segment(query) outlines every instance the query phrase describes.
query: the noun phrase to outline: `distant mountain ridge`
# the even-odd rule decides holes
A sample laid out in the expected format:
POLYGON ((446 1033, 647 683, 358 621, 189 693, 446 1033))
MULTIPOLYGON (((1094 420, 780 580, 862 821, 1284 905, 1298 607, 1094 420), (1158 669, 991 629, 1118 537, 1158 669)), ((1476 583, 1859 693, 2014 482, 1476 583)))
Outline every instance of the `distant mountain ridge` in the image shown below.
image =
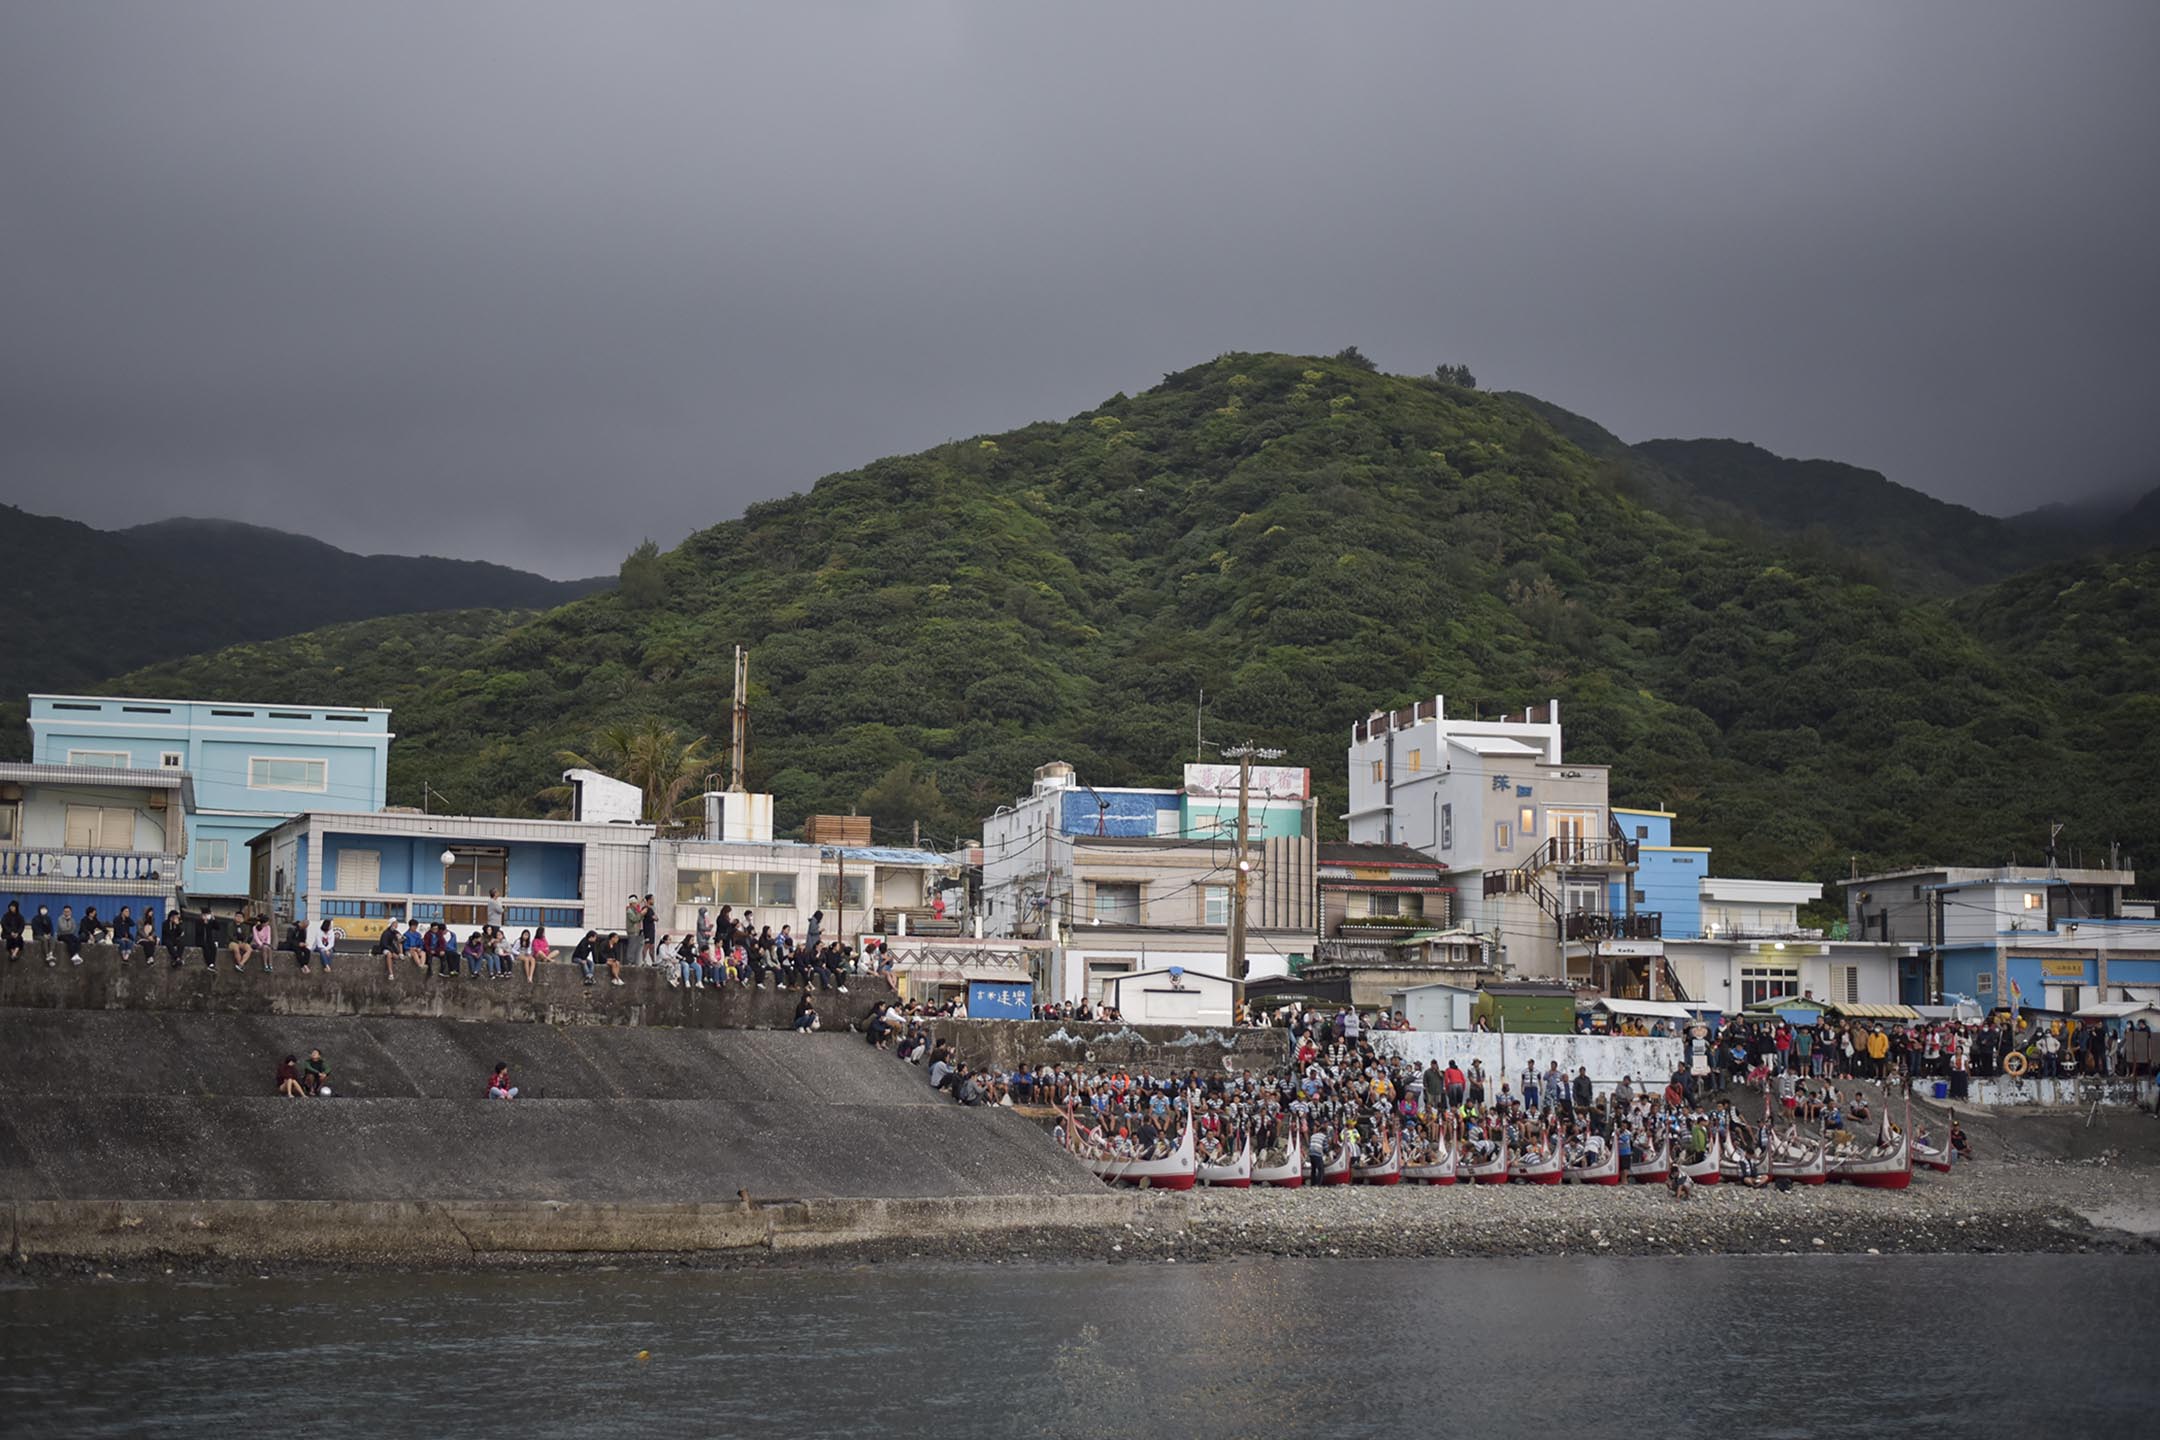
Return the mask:
POLYGON ((436 610, 552 608, 613 583, 611 579, 559 581, 489 562, 404 555, 357 555, 317 539, 227 519, 175 518, 112 531, 0 504, 0 605, 10 622, 0 629, 0 703, 15 704, 28 692, 73 689, 144 664, 361 619, 436 610))
POLYGON ((1574 759, 1612 765, 1613 799, 1680 810, 1689 843, 1713 846, 1723 873, 1835 880, 1853 867, 2029 855, 2058 821, 2068 844, 2160 852, 2160 707, 2149 681, 2158 557, 2084 558, 1945 601, 1907 585, 1897 557, 1916 554, 1945 589, 1956 556, 1885 528, 1877 510, 1967 526, 1975 544, 2001 522, 1929 500, 1852 467, 1808 467, 1750 447, 1672 442, 1658 459, 1557 408, 1425 377, 1383 376, 1360 358, 1232 353, 1071 416, 877 460, 702 530, 651 560, 648 581, 513 621, 385 618, 150 666, 110 683, 136 692, 384 704, 396 710, 390 797, 417 804, 423 782, 466 814, 537 814, 563 748, 583 748, 605 726, 651 719, 688 737, 727 734, 736 644, 750 648, 750 786, 773 794, 782 831, 817 813, 869 813, 882 837, 957 843, 1057 758, 1098 786, 1173 783, 1196 741, 1268 744, 1308 767, 1330 831, 1349 807, 1344 726, 1366 711, 1442 693, 1454 707, 1562 699, 1574 759))

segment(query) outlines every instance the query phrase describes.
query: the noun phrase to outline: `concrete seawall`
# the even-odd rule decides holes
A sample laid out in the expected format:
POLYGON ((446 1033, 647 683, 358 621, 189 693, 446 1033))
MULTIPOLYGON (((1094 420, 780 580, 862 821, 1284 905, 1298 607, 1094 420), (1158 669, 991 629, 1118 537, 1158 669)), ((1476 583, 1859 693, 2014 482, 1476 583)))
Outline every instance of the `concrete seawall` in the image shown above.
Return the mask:
MULTIPOLYGON (((31 958, 0 966, 0 1008, 348 1016, 390 1016, 477 1021, 530 1021, 551 1024, 740 1029, 789 1029, 801 992, 777 987, 713 986, 702 989, 669 988, 660 969, 626 968, 622 987, 609 985, 603 969, 595 986, 586 987, 577 968, 561 961, 540 965, 535 983, 525 983, 521 971, 507 979, 429 977, 406 961, 392 979, 374 956, 340 957, 333 972, 302 971, 282 954, 267 975, 253 965, 236 974, 227 962, 214 972, 192 958, 182 965, 124 963, 112 947, 86 947, 84 964, 48 966, 31 958)), ((875 1001, 897 997, 880 975, 850 976, 847 992, 810 990, 825 1029, 840 1028, 867 1015, 875 1001)))
POLYGON ((994 1230, 1088 1228, 1129 1220, 1134 1197, 1113 1194, 1012 1112, 961 1108, 928 1089, 922 1072, 848 1034, 277 1013, 0 1008, 0 1209, 14 1254, 98 1258, 157 1255, 427 1262, 489 1254, 784 1249, 869 1242, 936 1254, 941 1241, 994 1230), (270 1093, 278 1059, 324 1049, 337 1099, 284 1099, 270 1093), (483 1098, 495 1062, 508 1063, 525 1096, 510 1104, 483 1098))

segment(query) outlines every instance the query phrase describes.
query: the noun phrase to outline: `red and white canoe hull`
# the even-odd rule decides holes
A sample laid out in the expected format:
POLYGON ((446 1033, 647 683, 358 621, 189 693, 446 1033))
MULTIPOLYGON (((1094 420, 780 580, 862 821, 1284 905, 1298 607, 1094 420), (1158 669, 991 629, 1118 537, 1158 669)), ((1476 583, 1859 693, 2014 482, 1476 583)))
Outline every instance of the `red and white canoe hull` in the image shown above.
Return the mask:
POLYGON ((1349 1184, 1352 1177, 1350 1155, 1348 1149, 1344 1148, 1326 1161, 1321 1174, 1321 1184, 1328 1186, 1349 1184))
POLYGON ((1412 1184, 1419 1183, 1430 1185, 1453 1185, 1457 1179, 1457 1157, 1452 1148, 1443 1147, 1435 1158, 1429 1162, 1402 1166, 1402 1179, 1412 1184))
POLYGON ((1462 1174, 1475 1184, 1504 1184, 1508 1182, 1511 1157, 1508 1146, 1503 1142, 1494 1159, 1483 1163, 1467 1163, 1462 1170, 1462 1174))
POLYGON ((1253 1183, 1253 1155, 1249 1139, 1242 1142, 1238 1153, 1228 1164, 1218 1165, 1201 1164, 1197 1168, 1198 1183, 1215 1188, 1249 1188, 1253 1183))
POLYGON ((1146 1187, 1154 1189, 1180 1191, 1192 1189, 1197 1179, 1196 1149, 1191 1121, 1189 1116, 1179 1146, 1168 1156, 1152 1159, 1123 1159, 1115 1157, 1081 1157, 1084 1165, 1108 1183, 1146 1187))
POLYGON ((1301 1188, 1307 1178, 1301 1148, 1293 1144, 1286 1147, 1286 1158, 1282 1164, 1270 1167, 1255 1163, 1250 1172, 1250 1183, 1255 1186, 1278 1188, 1301 1188))
POLYGON ((1670 1177, 1670 1141, 1662 1142, 1654 1155, 1631 1163, 1628 1168, 1628 1178, 1641 1183, 1662 1183, 1670 1177))
POLYGON ((1596 1164, 1588 1166, 1567 1166, 1563 1168, 1563 1178, 1568 1183, 1616 1186, 1622 1183, 1622 1178, 1617 1150, 1608 1148, 1603 1159, 1596 1164))
POLYGON ((1388 1157, 1376 1166, 1352 1166, 1352 1178, 1354 1183, 1364 1185, 1395 1185, 1402 1179, 1399 1141, 1390 1144, 1388 1157))
POLYGON ((1773 1150, 1769 1164, 1769 1173, 1773 1180, 1809 1185, 1827 1184, 1827 1145, 1822 1141, 1800 1142, 1804 1153, 1796 1155, 1791 1153, 1789 1146, 1783 1155, 1773 1150))
POLYGON ((1953 1167, 1950 1152, 1914 1143, 1911 1148, 1913 1162, 1915 1166, 1940 1173, 1949 1173, 1953 1167))
POLYGON ((1519 1160, 1511 1166, 1509 1177, 1511 1183, 1558 1185, 1563 1181, 1564 1158, 1556 1152, 1547 1156, 1536 1159, 1519 1160))
POLYGON ((1683 1163, 1679 1166, 1682 1175, 1699 1185, 1710 1185, 1719 1183, 1722 1154, 1722 1145, 1719 1137, 1712 1134, 1708 1148, 1701 1161, 1691 1163, 1683 1163))
POLYGON ((1830 1179, 1866 1188, 1903 1189, 1909 1187, 1912 1176, 1912 1148, 1908 1137, 1901 1133, 1893 1139, 1877 1146, 1865 1156, 1832 1159, 1829 1164, 1830 1179))

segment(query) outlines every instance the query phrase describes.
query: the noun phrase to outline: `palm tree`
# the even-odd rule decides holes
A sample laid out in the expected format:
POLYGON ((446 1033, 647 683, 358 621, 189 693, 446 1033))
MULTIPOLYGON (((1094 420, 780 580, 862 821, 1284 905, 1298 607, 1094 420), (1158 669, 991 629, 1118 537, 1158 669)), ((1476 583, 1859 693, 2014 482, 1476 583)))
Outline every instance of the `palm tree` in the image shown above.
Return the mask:
MULTIPOLYGON (((565 749, 556 756, 562 767, 597 771, 637 787, 643 795, 642 817, 647 823, 666 824, 680 819, 694 807, 696 791, 714 763, 707 751, 708 737, 701 735, 688 741, 656 719, 648 718, 634 725, 615 723, 596 733, 587 755, 565 749)), ((568 787, 556 786, 542 792, 540 798, 555 808, 550 812, 559 818, 568 804, 568 787)))

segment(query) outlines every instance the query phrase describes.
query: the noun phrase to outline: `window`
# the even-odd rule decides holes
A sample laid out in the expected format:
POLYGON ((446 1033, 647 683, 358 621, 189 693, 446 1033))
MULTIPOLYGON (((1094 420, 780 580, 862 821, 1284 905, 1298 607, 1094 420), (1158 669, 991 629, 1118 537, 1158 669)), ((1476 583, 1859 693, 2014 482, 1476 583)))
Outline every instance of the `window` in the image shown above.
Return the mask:
POLYGON ((1447 850, 1452 849, 1453 828, 1452 803, 1445 803, 1440 806, 1438 849, 1447 850))
POLYGON ((1506 822, 1497 822, 1495 828, 1495 846, 1497 850, 1505 851, 1510 849, 1512 841, 1510 825, 1506 822))
POLYGON ((1394 892, 1373 892, 1367 895, 1367 914, 1374 917, 1389 917, 1399 915, 1399 898, 1394 892))
POLYGON ((1375 759, 1371 764, 1371 779, 1373 783, 1381 783, 1384 778, 1384 761, 1375 759))
POLYGON ((123 705, 123 713, 156 714, 171 714, 170 708, 162 706, 136 705, 123 705))
POLYGON ((131 756, 125 751, 93 750, 80 750, 70 749, 67 753, 67 765, 96 768, 129 768, 131 756))
POLYGON ((1859 967, 1855 965, 1842 966, 1843 992, 1843 1003, 1856 1004, 1860 1002, 1859 967))
POLYGON ((248 788, 322 792, 327 790, 327 764, 326 760, 259 756, 250 758, 248 788))
POLYGON ((70 850, 102 850, 125 851, 134 849, 134 829, 135 813, 132 809, 71 804, 66 807, 64 847, 70 850))
POLYGON ((197 842, 196 868, 198 872, 222 872, 228 869, 229 861, 229 842, 224 839, 204 839, 197 842))
POLYGON ((1647 840, 1649 836, 1649 827, 1645 824, 1639 824, 1635 827, 1636 833, 1637 840, 1647 840))
MULTIPOLYGON (((678 870, 677 904, 713 906, 723 904, 739 908, 773 907, 793 909, 796 903, 796 876, 791 872, 722 871, 684 868, 678 870)), ((860 905, 862 897, 858 881, 863 877, 850 877, 849 893, 851 905, 860 905)))
POLYGON ((1521 835, 1527 838, 1536 835, 1536 813, 1533 807, 1524 806, 1519 809, 1518 824, 1518 830, 1521 835))
POLYGON ((1647 903, 1647 897, 1645 892, 1639 889, 1632 892, 1632 900, 1635 905, 1640 906, 1647 903))
POLYGON ((304 721, 314 719, 313 715, 307 712, 281 712, 272 710, 269 714, 269 718, 284 720, 299 720, 304 721))
POLYGON ((1136 924, 1140 922, 1140 906, 1141 886, 1137 883, 1114 883, 1096 882, 1093 887, 1094 894, 1093 917, 1099 922, 1117 924, 1136 924))
POLYGON ((370 894, 380 889, 380 851, 370 849, 349 849, 340 851, 337 858, 334 889, 339 892, 370 894))
POLYGON ((2044 898, 2042 894, 2037 892, 2027 892, 2022 896, 2023 908, 2027 911, 2035 911, 2043 908, 2044 898))
POLYGON ((175 769, 185 768, 186 762, 185 752, 179 751, 162 751, 160 758, 160 768, 175 769))
POLYGON ((255 712, 251 710, 221 709, 212 709, 211 714, 215 717, 238 718, 255 718, 255 712))
MULTIPOLYGON (((850 873, 847 878, 845 890, 845 907, 851 909, 866 908, 868 876, 861 874, 850 873)), ((840 908, 838 875, 821 875, 819 879, 819 907, 830 910, 840 908)))
POLYGON ((21 807, 19 803, 0 804, 0 845, 18 845, 21 840, 21 807))
POLYGON ((1743 1008, 1774 1000, 1793 997, 1799 994, 1798 971, 1792 968, 1760 966, 1741 968, 1743 1008))
POLYGON ((1994 976, 1992 972, 1986 971, 1979 971, 1974 978, 1974 986, 1976 994, 1992 994, 1994 986, 1994 976))
POLYGON ((1230 918, 1230 886, 1206 886, 1203 890, 1203 924, 1210 926, 1227 926, 1230 918))
POLYGON ((1104 1001, 1111 985, 1118 977, 1133 972, 1134 962, 1130 959, 1089 959, 1086 963, 1087 986, 1088 998, 1094 1003, 1100 1004, 1104 1001))
POLYGON ((1409 771, 1414 774, 1421 770, 1422 752, 1420 748, 1410 748, 1407 753, 1407 766, 1409 771))

